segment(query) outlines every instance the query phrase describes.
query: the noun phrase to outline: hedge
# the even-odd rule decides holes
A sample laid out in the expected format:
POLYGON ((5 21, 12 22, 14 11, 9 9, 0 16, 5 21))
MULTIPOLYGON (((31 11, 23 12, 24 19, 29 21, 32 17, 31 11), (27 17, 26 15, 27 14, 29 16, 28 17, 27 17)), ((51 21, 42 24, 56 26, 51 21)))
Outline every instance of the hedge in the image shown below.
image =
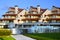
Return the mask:
POLYGON ((11 30, 7 29, 0 29, 0 36, 7 36, 11 35, 12 31, 11 33, 11 30))

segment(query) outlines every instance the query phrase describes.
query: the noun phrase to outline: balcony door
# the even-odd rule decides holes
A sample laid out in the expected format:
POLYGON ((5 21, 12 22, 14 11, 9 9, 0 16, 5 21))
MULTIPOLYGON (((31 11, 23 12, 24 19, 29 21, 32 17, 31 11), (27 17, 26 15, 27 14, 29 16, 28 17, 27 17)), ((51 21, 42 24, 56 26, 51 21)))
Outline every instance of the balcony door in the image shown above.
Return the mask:
POLYGON ((9 25, 4 25, 4 29, 5 27, 7 30, 8 26, 9 25))

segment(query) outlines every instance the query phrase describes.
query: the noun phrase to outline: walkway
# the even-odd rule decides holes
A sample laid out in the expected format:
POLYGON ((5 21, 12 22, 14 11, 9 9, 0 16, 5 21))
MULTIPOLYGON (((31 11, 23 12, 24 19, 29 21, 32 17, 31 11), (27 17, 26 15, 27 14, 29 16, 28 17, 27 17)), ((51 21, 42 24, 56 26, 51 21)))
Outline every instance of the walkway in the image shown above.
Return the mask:
POLYGON ((17 40, 36 40, 29 37, 22 35, 13 35, 11 36, 17 40))

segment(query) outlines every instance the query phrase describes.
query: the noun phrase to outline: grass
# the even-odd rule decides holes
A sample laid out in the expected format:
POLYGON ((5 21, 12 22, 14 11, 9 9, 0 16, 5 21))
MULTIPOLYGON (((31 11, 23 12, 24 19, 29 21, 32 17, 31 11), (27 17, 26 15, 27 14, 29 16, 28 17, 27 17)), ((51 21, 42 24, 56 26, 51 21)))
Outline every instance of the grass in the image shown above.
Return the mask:
POLYGON ((38 33, 40 34, 36 33, 35 34, 31 33, 33 34, 23 34, 27 36, 28 36, 37 40, 60 40, 60 33, 38 33))
POLYGON ((0 40, 15 40, 13 37, 9 36, 0 36, 0 40))

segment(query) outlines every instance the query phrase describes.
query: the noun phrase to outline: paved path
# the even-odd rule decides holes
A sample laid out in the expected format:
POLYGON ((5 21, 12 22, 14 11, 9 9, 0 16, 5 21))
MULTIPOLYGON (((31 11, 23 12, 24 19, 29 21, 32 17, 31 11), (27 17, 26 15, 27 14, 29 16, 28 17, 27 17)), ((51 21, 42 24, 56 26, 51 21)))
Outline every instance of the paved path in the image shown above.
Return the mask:
POLYGON ((22 35, 13 35, 11 36, 17 40, 36 40, 29 37, 22 35))

